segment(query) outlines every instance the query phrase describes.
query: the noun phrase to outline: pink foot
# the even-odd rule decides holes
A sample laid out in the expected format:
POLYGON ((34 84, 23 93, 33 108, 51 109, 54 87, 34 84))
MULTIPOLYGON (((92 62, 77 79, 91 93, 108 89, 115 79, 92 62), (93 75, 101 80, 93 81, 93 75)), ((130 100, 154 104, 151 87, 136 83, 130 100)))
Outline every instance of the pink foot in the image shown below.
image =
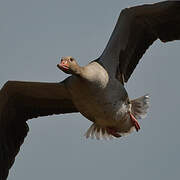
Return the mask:
POLYGON ((121 136, 116 129, 108 127, 109 128, 106 128, 108 134, 110 134, 117 138, 121 137, 121 136))
POLYGON ((132 121, 133 122, 137 132, 140 130, 140 126, 137 120, 132 113, 129 112, 130 117, 132 121))

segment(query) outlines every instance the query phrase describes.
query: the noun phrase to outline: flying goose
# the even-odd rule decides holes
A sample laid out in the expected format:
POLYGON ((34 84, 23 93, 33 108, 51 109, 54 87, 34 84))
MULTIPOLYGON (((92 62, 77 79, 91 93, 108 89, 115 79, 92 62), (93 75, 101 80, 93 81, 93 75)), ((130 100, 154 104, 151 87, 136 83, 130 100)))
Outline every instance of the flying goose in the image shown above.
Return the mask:
POLYGON ((15 157, 19 151, 22 144, 29 130, 26 121, 35 117, 57 114, 72 113, 79 112, 93 123, 86 133, 86 137, 94 137, 98 139, 104 138, 109 139, 122 136, 127 134, 134 130, 138 131, 140 126, 137 120, 144 117, 148 109, 148 95, 143 96, 134 100, 130 100, 124 86, 130 77, 142 56, 148 48, 155 40, 159 39, 164 43, 169 41, 180 40, 180 1, 165 1, 158 3, 133 7, 122 10, 114 30, 106 47, 101 56, 96 60, 83 67, 79 66, 76 60, 72 56, 63 57, 57 67, 64 72, 71 75, 63 81, 59 83, 27 82, 15 81, 9 81, 5 83, 0 92, 0 180, 6 180, 8 175, 9 171, 15 160, 15 157))

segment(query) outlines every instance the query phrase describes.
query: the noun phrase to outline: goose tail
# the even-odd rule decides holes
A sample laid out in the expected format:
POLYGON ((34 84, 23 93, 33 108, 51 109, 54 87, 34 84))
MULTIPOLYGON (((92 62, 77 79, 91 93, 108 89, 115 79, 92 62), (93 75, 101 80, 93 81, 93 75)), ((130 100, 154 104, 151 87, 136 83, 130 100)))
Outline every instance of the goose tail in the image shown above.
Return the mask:
POLYGON ((143 96, 133 100, 131 100, 131 111, 133 115, 134 115, 136 119, 141 119, 146 117, 148 109, 149 109, 149 95, 147 94, 143 96))
POLYGON ((104 139, 105 140, 109 140, 114 138, 115 137, 111 135, 108 131, 106 127, 100 127, 95 123, 93 123, 89 128, 85 134, 85 137, 88 138, 100 140, 104 139))

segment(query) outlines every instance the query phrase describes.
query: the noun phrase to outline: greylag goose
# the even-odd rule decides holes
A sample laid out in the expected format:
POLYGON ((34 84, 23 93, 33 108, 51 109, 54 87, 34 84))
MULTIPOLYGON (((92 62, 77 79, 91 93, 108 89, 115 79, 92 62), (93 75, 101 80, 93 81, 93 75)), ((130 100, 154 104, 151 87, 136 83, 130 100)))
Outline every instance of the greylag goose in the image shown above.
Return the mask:
POLYGON ((79 66, 75 59, 69 56, 62 58, 60 63, 56 66, 65 73, 72 75, 60 83, 25 82, 17 81, 9 81, 5 83, 0 92, 0 179, 3 180, 7 179, 9 171, 15 160, 15 157, 19 151, 22 144, 29 130, 26 121, 33 118, 55 114, 72 113, 79 112, 93 123, 86 133, 86 137, 94 137, 98 139, 118 137, 128 134, 134 129, 138 131, 140 126, 137 120, 145 116, 148 108, 148 95, 143 96, 134 100, 130 100, 124 86, 130 77, 139 61, 147 49, 155 40, 159 39, 164 43, 169 41, 180 40, 180 1, 166 1, 158 3, 133 7, 122 10, 114 30, 106 47, 101 56, 96 60, 83 67, 79 66))

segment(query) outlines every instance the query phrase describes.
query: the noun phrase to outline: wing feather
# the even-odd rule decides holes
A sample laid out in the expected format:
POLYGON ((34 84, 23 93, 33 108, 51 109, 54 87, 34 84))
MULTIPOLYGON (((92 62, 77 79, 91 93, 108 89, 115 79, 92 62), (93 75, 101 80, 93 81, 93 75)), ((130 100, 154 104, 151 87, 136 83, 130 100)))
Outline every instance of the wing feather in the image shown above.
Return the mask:
POLYGON ((127 82, 140 60, 143 55, 149 47, 155 40, 159 39, 163 42, 166 42, 176 40, 180 40, 180 1, 165 1, 163 2, 133 7, 125 9, 121 12, 114 30, 106 47, 100 59, 100 60, 108 71, 118 77, 122 74, 124 75, 125 82, 127 82))
POLYGON ((45 116, 55 114, 78 112, 76 108, 71 100, 71 97, 66 87, 64 82, 58 83, 51 83, 31 82, 9 81, 3 87, 0 92, 0 180, 6 180, 9 170, 15 161, 15 157, 19 151, 20 147, 24 140, 29 130, 26 120, 34 118, 41 116, 45 116))

